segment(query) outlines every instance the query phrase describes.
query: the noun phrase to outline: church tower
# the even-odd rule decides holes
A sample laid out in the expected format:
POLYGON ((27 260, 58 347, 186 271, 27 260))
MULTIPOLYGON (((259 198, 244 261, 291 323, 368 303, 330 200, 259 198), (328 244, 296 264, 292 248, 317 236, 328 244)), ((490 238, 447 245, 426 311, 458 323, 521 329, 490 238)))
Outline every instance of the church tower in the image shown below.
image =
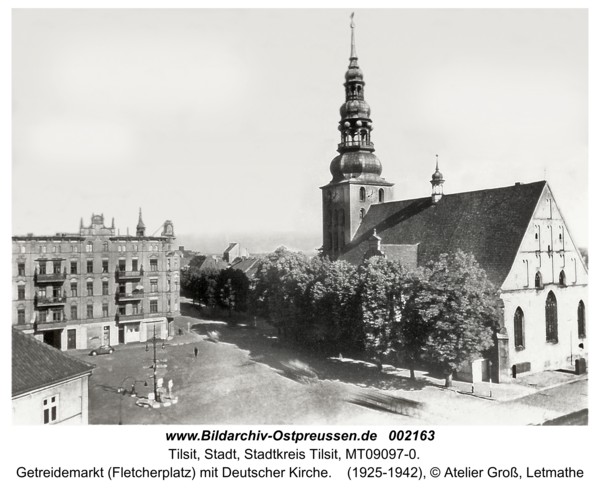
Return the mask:
POLYGON ((371 205, 393 200, 393 185, 381 177, 382 165, 374 153, 374 146, 371 140, 371 133, 373 129, 369 106, 364 98, 364 82, 362 70, 358 66, 355 43, 354 24, 352 20, 351 25, 351 44, 350 63, 345 76, 345 101, 340 110, 341 119, 338 128, 340 132, 340 142, 337 150, 339 154, 332 161, 329 168, 333 178, 330 183, 322 187, 323 211, 323 253, 327 256, 335 260, 344 249, 347 243, 353 240, 360 223, 371 205))

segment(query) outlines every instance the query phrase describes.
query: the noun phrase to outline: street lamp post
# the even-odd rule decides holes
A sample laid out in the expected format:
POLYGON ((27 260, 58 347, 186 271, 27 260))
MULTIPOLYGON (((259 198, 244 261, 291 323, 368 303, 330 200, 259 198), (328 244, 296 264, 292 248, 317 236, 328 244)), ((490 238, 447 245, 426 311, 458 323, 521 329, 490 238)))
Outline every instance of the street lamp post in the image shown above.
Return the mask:
POLYGON ((149 386, 148 385, 147 381, 143 381, 137 380, 131 376, 127 376, 127 377, 123 379, 120 385, 118 392, 120 396, 119 413, 119 425, 122 425, 122 400, 126 393, 126 390, 122 387, 127 379, 132 379, 133 381, 131 389, 131 395, 135 397, 135 385, 138 383, 144 383, 145 386, 149 386))
MULTIPOLYGON (((157 364, 156 343, 157 339, 156 334, 156 323, 153 326, 153 335, 152 339, 153 345, 153 363, 152 367, 153 371, 153 389, 155 400, 158 400, 157 383, 157 364)), ((162 349, 165 350, 165 344, 163 339, 159 339, 162 340, 162 349)), ((148 353, 149 348, 147 342, 145 349, 148 353)))

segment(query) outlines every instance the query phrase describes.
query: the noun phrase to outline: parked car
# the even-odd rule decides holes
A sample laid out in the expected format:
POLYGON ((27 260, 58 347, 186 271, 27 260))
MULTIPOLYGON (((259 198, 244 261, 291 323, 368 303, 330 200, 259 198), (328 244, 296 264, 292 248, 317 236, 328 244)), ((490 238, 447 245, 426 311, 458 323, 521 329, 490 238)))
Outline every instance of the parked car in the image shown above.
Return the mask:
POLYGON ((111 354, 114 352, 114 348, 109 345, 101 345, 101 346, 91 351, 90 354, 92 356, 107 354, 111 354))

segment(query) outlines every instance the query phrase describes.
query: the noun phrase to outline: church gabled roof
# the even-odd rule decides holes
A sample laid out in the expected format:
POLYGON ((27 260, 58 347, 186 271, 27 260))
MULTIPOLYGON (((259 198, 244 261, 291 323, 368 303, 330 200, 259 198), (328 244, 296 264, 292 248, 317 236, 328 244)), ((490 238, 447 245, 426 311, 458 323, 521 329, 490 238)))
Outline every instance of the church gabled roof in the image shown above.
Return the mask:
POLYGON ((372 205, 358 229, 353 241, 349 243, 339 258, 354 263, 360 263, 368 249, 368 239, 376 228, 383 247, 394 244, 417 245, 417 265, 423 265, 438 258, 440 254, 460 250, 473 254, 492 282, 500 287, 509 273, 528 225, 531 220, 546 183, 542 181, 528 184, 519 184, 508 187, 445 195, 438 203, 434 204, 430 197, 372 205))
POLYGON ((36 340, 33 336, 28 335, 13 329, 12 336, 12 397, 17 396, 61 382, 87 374, 90 374, 95 366, 70 356, 53 347, 36 340))

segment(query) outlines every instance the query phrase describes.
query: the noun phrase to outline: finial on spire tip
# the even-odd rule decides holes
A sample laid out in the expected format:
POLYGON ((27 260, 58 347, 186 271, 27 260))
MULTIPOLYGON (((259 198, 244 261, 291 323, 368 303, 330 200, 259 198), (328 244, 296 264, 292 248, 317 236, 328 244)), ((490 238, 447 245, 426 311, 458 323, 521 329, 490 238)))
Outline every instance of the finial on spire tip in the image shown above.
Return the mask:
POLYGON ((351 28, 354 28, 354 21, 353 23, 354 12, 353 12, 350 17, 351 19, 351 28))

